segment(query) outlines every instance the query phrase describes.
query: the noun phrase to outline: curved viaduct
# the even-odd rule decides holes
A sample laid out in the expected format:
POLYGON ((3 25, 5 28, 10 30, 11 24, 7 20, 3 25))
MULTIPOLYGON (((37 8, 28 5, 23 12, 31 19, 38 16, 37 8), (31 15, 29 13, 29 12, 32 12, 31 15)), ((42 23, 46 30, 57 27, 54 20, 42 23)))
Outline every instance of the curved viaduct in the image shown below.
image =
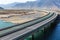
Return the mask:
POLYGON ((58 14, 50 12, 48 14, 40 18, 35 19, 24 23, 23 24, 15 25, 15 26, 3 29, 0 29, 0 40, 19 40, 17 39, 22 40, 26 40, 24 39, 28 40, 26 38, 30 36, 31 36, 31 39, 35 34, 35 33, 39 32, 40 34, 40 30, 44 30, 44 28, 48 26, 55 21, 55 20, 58 15, 58 14))

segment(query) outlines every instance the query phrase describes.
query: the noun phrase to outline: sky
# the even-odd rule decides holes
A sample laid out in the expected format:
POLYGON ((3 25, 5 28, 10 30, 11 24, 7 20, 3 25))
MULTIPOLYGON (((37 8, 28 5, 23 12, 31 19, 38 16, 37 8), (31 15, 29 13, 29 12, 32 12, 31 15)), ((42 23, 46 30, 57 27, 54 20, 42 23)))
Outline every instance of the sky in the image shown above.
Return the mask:
POLYGON ((36 1, 34 0, 0 0, 0 4, 7 4, 15 2, 19 2, 23 3, 29 1, 36 1))

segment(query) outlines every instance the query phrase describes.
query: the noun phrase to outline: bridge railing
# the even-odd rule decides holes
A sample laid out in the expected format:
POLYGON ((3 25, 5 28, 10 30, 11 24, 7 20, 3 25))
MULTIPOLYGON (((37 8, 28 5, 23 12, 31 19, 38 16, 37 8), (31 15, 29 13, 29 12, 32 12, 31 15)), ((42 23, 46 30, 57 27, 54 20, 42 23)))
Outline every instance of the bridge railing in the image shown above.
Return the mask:
POLYGON ((27 30, 27 31, 24 32, 20 35, 19 33, 20 36, 13 38, 16 39, 25 39, 26 37, 30 37, 29 38, 33 35, 35 34, 33 33, 38 33, 36 32, 43 29, 44 31, 44 26, 45 28, 48 24, 48 26, 56 19, 57 15, 58 14, 52 13, 55 15, 53 15, 47 19, 43 21, 40 23, 40 22, 35 25, 33 25, 28 28, 22 30, 27 30), (37 24, 38 26, 36 26, 37 24), (27 29, 31 29, 29 30, 27 29), (43 24, 41 24, 41 23, 42 23, 43 24), (39 25, 39 24, 40 24, 40 25, 39 25))
POLYGON ((16 26, 5 30, 0 31, 0 37, 10 34, 17 31, 21 30, 25 28, 33 25, 45 20, 46 19, 52 16, 54 14, 52 13, 48 13, 50 14, 43 16, 45 17, 39 18, 38 18, 34 20, 24 23, 21 25, 16 26))
POLYGON ((15 27, 21 25, 25 25, 34 21, 42 18, 50 14, 48 12, 48 14, 42 17, 39 17, 35 19, 25 22, 20 24, 16 24, 5 28, 1 29, 0 30, 0 31, 4 30, 15 27))

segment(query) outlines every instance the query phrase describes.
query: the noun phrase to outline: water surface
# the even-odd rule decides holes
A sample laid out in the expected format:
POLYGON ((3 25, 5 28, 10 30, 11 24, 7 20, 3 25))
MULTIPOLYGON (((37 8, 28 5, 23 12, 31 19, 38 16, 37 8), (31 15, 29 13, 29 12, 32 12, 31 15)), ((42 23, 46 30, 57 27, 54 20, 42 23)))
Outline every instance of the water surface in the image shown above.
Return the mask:
POLYGON ((48 38, 48 40, 60 40, 60 24, 59 22, 56 26, 56 27, 48 38))
POLYGON ((12 26, 13 25, 15 25, 13 23, 4 21, 2 20, 0 20, 0 29, 1 29, 12 26))

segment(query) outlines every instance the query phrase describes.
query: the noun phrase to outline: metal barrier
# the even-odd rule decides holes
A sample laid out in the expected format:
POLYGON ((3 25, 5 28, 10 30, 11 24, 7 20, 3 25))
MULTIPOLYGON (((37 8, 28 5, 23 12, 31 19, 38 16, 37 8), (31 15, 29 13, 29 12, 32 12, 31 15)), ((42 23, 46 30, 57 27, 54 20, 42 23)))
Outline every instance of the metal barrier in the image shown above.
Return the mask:
POLYGON ((0 31, 0 37, 4 36, 17 31, 25 28, 33 25, 45 20, 53 15, 53 13, 51 13, 49 14, 44 17, 33 20, 35 21, 28 22, 24 24, 17 26, 4 30, 0 31))
MULTIPOLYGON (((57 14, 53 13, 54 15, 51 16, 51 17, 48 18, 49 18, 43 21, 42 21, 42 25, 39 26, 39 25, 37 26, 36 25, 35 26, 33 25, 31 26, 31 28, 27 28, 22 30, 26 30, 27 29, 28 31, 23 32, 22 35, 19 36, 13 39, 16 40, 16 39, 24 39, 27 40, 27 39, 24 38, 28 37, 28 39, 31 39, 31 35, 34 35, 34 33, 36 33, 40 29, 40 30, 45 27, 46 25, 48 25, 52 23, 52 21, 54 21, 56 18, 57 17, 57 14), (28 29, 31 29, 31 31, 29 30, 28 29), (36 27, 38 27, 37 29, 36 27), (35 27, 36 26, 36 27, 35 27), (32 29, 31 28, 32 28, 32 29), (29 37, 28 37, 29 36, 29 37)), ((41 24, 40 22, 36 24, 38 24, 40 23, 41 24)), ((37 35, 38 35, 38 34, 37 35)))

